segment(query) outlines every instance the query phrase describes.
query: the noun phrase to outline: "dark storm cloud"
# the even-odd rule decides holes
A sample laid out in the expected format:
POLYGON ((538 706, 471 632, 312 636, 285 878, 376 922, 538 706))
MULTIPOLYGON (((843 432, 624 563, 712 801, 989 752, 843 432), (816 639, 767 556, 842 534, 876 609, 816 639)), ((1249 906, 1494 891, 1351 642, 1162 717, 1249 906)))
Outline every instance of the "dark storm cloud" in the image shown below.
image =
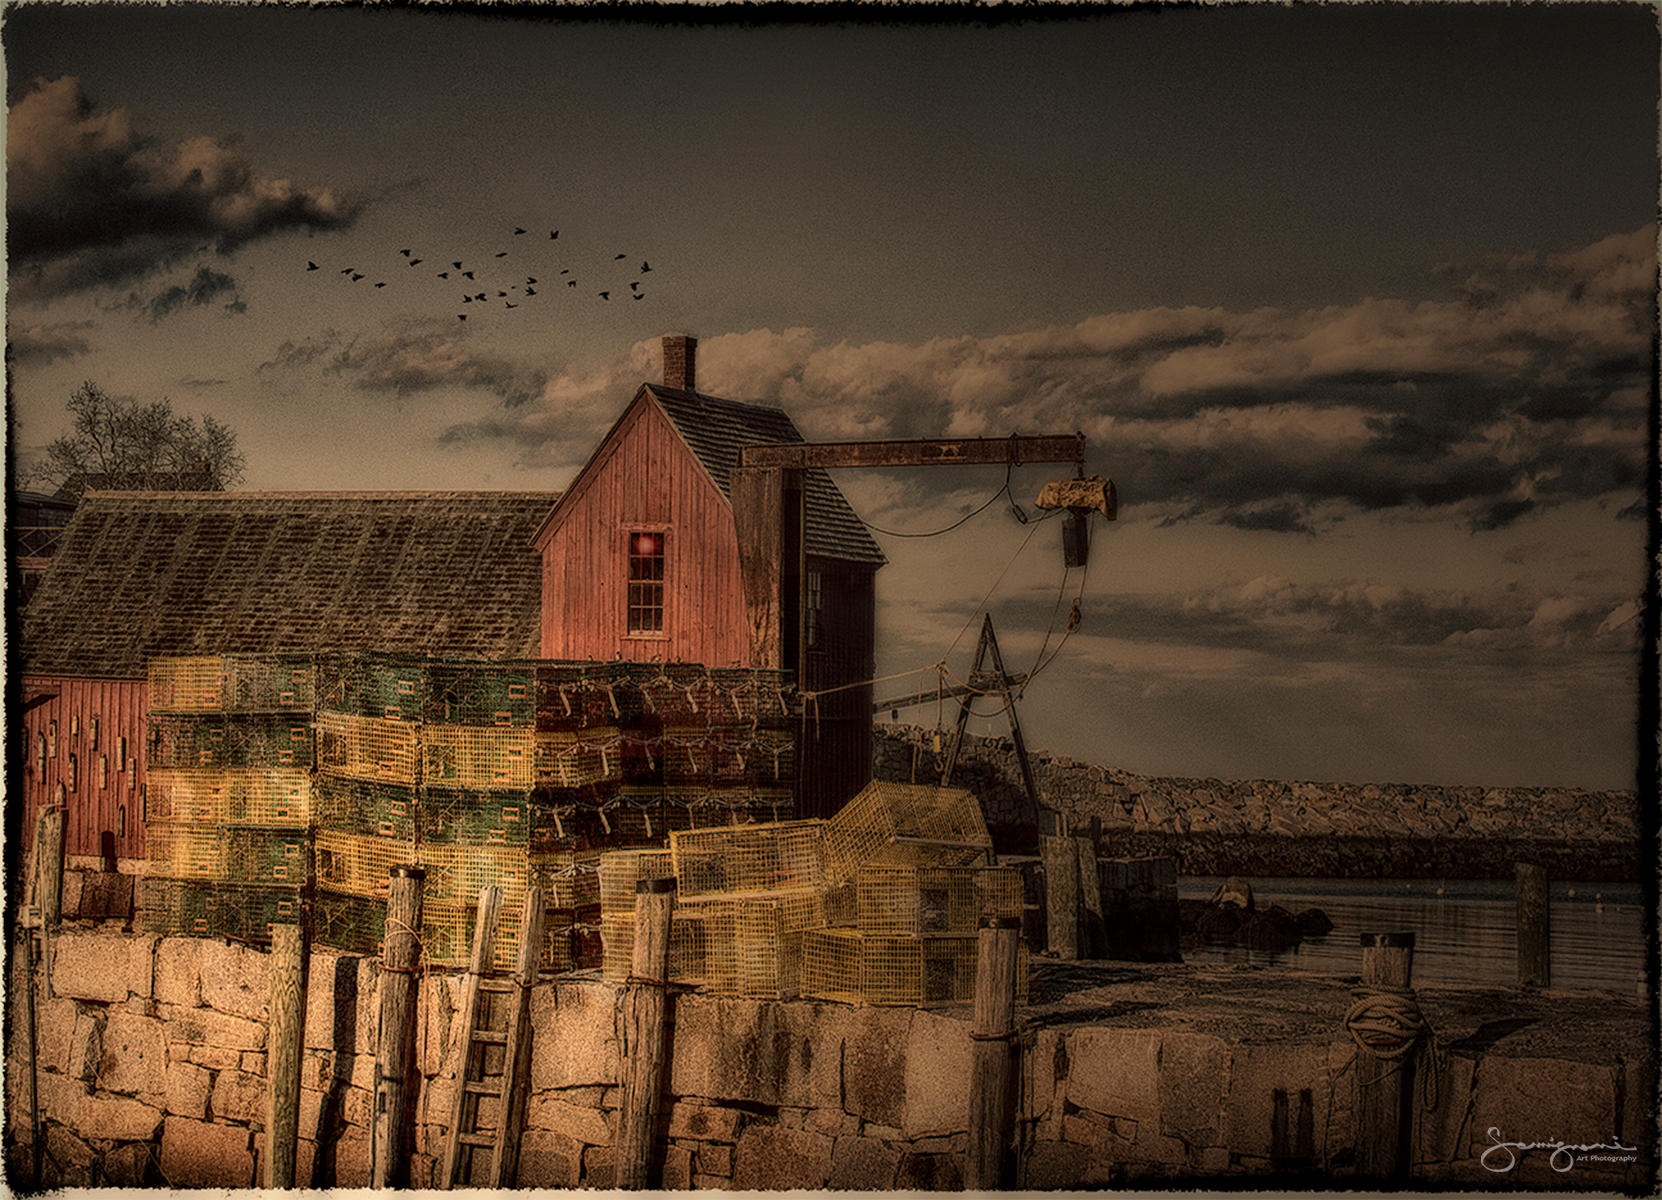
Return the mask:
POLYGON ((138 131, 124 108, 100 108, 82 92, 78 79, 66 77, 28 82, 11 95, 7 128, 7 246, 14 299, 40 299, 137 278, 162 268, 209 243, 223 254, 253 240, 286 230, 326 230, 348 226, 360 207, 325 188, 302 186, 262 171, 227 140, 200 136, 169 145, 138 131))
POLYGON ((1174 595, 1117 595, 1102 605, 1112 636, 1140 642, 1260 652, 1308 660, 1364 659, 1418 647, 1442 647, 1501 652, 1562 648, 1631 655, 1635 646, 1634 600, 1612 591, 1546 592, 1523 587, 1498 587, 1474 593, 1386 586, 1350 580, 1306 584, 1265 576, 1239 585, 1174 595))
POLYGON ((1226 509, 1218 518, 1219 523, 1248 531, 1299 532, 1313 535, 1315 531, 1309 522, 1307 511, 1292 503, 1282 503, 1254 509, 1226 509))
MULTIPOLYGON (((757 330, 708 338, 700 345, 700 381, 713 394, 781 404, 808 437, 827 440, 1085 431, 1094 468, 1114 476, 1125 507, 1163 521, 1207 521, 1248 529, 1304 534, 1355 511, 1438 510, 1476 532, 1498 529, 1565 502, 1612 497, 1625 506, 1646 476, 1645 418, 1655 326, 1655 229, 1648 226, 1569 253, 1485 264, 1482 296, 1419 302, 1366 298, 1349 305, 1307 310, 1158 308, 1093 316, 1075 324, 988 337, 939 338, 917 344, 825 342, 811 329, 757 330)), ((658 370, 655 339, 585 376, 556 376, 542 402, 466 435, 510 442, 534 462, 564 456, 569 423, 545 408, 613 413, 615 399, 658 370)))
POLYGON ((78 321, 8 328, 7 350, 10 361, 17 364, 45 364, 90 353, 91 347, 84 333, 93 328, 95 323, 88 321, 78 321))
POLYGON ((200 265, 195 274, 187 283, 169 286, 140 304, 154 323, 184 308, 207 306, 229 293, 232 298, 224 304, 227 311, 239 313, 246 309, 239 296, 235 295, 237 285, 235 279, 228 275, 200 265))
POLYGON ((474 388, 496 395, 509 409, 522 406, 541 395, 548 380, 545 371, 474 350, 465 335, 428 323, 415 323, 386 334, 348 338, 332 331, 317 339, 283 342, 272 358, 259 366, 260 373, 306 367, 321 361, 324 374, 345 377, 360 391, 406 397, 444 387, 474 388))
POLYGON ((272 358, 260 363, 256 369, 257 373, 277 372, 287 369, 303 368, 313 363, 339 345, 341 336, 338 332, 331 330, 317 338, 309 338, 298 341, 287 340, 279 345, 272 358))

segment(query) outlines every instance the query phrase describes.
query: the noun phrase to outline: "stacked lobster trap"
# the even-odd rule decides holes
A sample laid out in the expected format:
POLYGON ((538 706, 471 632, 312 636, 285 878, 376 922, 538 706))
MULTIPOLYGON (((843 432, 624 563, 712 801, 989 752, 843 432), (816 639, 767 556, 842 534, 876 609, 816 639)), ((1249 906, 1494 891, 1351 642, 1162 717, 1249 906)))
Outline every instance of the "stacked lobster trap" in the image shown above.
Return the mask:
POLYGON ((599 857, 614 848, 664 846, 671 832, 790 815, 795 777, 789 677, 784 673, 680 664, 526 661, 466 662, 344 653, 296 659, 253 656, 156 660, 151 666, 149 889, 158 923, 169 931, 264 939, 271 921, 236 922, 229 912, 254 912, 257 906, 227 904, 214 890, 271 883, 261 872, 271 855, 288 892, 279 919, 310 919, 317 943, 369 953, 381 945, 391 867, 415 863, 426 871, 421 935, 428 961, 444 966, 467 962, 479 889, 494 884, 504 893, 496 942, 498 961, 512 960, 526 889, 541 887, 547 904, 542 962, 549 969, 602 965, 599 857))
POLYGON ((149 871, 140 884, 139 904, 150 932, 267 939, 271 925, 302 919, 310 863, 315 665, 308 657, 275 656, 199 657, 160 660, 150 667, 144 815, 149 871))
MULTIPOLYGON (((600 858, 600 888, 605 977, 622 981, 632 966, 634 886, 643 879, 674 878, 677 884, 669 948, 669 979, 717 994, 758 998, 811 997, 845 1002, 921 1006, 970 1002, 973 997, 979 922, 984 917, 1021 917, 1024 891, 1017 870, 988 865, 993 849, 976 799, 963 789, 873 782, 829 821, 795 821, 671 832, 669 850, 610 851, 600 858)), ((1026 997, 1027 962, 1024 950, 1018 958, 1017 996, 1026 997)))

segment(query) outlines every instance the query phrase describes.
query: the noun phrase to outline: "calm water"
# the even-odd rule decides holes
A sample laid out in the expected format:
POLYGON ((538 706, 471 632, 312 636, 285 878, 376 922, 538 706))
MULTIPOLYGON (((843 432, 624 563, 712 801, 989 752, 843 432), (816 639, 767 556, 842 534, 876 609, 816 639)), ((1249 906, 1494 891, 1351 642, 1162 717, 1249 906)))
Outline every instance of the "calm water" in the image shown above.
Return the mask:
MULTIPOLYGON (((1416 985, 1510 986, 1516 982, 1514 893, 1511 881, 1303 879, 1252 879, 1257 904, 1275 903, 1295 913, 1310 906, 1324 910, 1335 925, 1333 931, 1282 955, 1231 947, 1203 947, 1184 951, 1185 961, 1195 963, 1271 963, 1324 974, 1353 975, 1360 973, 1359 933, 1409 930, 1417 934, 1412 973, 1416 985)), ((1638 885, 1599 883, 1554 883, 1551 890, 1551 986, 1568 990, 1602 990, 1634 995, 1645 964, 1643 898, 1638 885)), ((1179 897, 1206 899, 1222 880, 1207 877, 1180 877, 1179 897)))

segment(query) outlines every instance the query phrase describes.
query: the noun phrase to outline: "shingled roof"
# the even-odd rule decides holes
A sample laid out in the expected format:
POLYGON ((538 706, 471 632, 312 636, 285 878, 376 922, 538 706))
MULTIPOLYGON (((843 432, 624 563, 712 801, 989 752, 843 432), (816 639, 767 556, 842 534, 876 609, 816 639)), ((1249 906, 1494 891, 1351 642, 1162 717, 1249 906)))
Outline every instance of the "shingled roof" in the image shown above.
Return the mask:
POLYGON ((48 572, 24 614, 21 640, 24 669, 35 674, 143 679, 150 657, 180 654, 355 650, 493 658, 535 657, 539 650, 540 562, 532 537, 559 497, 554 491, 528 492, 240 492, 221 493, 91 492, 77 508, 48 572))
MULTIPOLYGON (((805 441, 786 413, 779 409, 749 404, 648 383, 644 389, 670 419, 725 496, 730 499, 730 475, 738 465, 739 449, 746 445, 805 441)), ((825 470, 813 469, 803 472, 805 517, 804 540, 806 553, 837 559, 881 565, 887 560, 850 505, 825 470)))

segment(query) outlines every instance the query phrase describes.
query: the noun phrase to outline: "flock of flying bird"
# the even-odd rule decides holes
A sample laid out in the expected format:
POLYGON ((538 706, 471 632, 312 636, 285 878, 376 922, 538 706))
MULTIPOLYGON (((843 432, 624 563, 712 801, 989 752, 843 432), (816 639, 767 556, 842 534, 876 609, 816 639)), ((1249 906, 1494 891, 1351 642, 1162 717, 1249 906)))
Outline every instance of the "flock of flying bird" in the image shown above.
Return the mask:
MULTIPOLYGON (((561 282, 568 288, 579 288, 580 282, 569 267, 561 267, 557 275, 541 285, 537 275, 514 276, 515 283, 493 276, 487 280, 486 266, 498 271, 508 266, 503 260, 518 256, 499 249, 487 263, 469 263, 465 260, 431 260, 407 246, 397 251, 402 265, 409 270, 427 266, 436 279, 466 288, 483 287, 481 291, 463 291, 459 303, 484 305, 499 302, 503 309, 514 309, 540 294, 538 288, 558 287, 561 282)), ((621 285, 610 284, 596 293, 601 301, 610 301, 615 293, 637 301, 645 298, 640 277, 652 271, 651 264, 643 259, 638 272, 630 272, 638 277, 627 282, 628 292, 621 291, 621 285)), ((347 265, 337 271, 350 282, 356 284, 382 273, 347 265)), ((377 278, 371 283, 374 289, 387 288, 389 280, 377 278)), ((307 260, 306 272, 324 270, 318 263, 307 260)), ((619 253, 612 258, 613 265, 628 259, 630 255, 619 253)), ((511 237, 525 236, 527 229, 515 226, 511 237)), ((559 229, 549 231, 549 240, 558 240, 559 229)), ((468 321, 469 312, 458 312, 458 320, 468 321)))

